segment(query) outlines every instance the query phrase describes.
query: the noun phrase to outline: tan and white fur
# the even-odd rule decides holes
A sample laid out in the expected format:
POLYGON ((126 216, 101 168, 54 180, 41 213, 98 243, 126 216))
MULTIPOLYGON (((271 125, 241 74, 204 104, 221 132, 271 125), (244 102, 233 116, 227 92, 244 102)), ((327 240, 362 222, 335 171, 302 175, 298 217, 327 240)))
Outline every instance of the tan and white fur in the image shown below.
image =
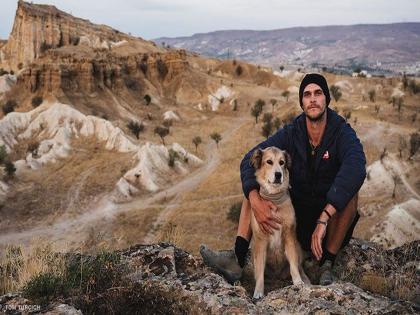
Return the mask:
POLYGON ((253 154, 251 159, 251 163, 256 170, 255 175, 260 187, 260 194, 263 199, 270 200, 277 206, 277 210, 271 210, 273 215, 279 218, 282 223, 280 229, 274 230, 273 234, 268 234, 264 233, 256 220, 252 210, 251 225, 253 237, 252 249, 254 269, 254 274, 256 283, 253 297, 258 300, 264 296, 264 275, 267 257, 270 262, 274 262, 276 269, 280 269, 287 268, 286 259, 289 263, 290 273, 294 285, 311 284, 301 266, 302 258, 302 251, 296 236, 296 223, 295 212, 288 192, 289 184, 289 171, 291 163, 290 157, 286 152, 274 147, 269 147, 263 150, 257 148, 253 154))

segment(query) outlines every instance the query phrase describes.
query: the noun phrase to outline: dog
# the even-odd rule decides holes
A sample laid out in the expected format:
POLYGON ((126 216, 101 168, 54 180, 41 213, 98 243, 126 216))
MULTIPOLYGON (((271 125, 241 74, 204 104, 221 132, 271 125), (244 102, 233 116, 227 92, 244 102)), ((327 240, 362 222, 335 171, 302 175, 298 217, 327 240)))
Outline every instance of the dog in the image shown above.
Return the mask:
POLYGON ((291 165, 291 159, 288 153, 275 147, 269 147, 263 150, 256 148, 251 158, 251 163, 255 170, 256 179, 260 186, 260 194, 262 198, 272 201, 278 208, 273 214, 282 222, 279 230, 274 230, 273 234, 268 234, 264 233, 255 218, 253 211, 251 218, 251 225, 253 241, 251 246, 252 250, 254 269, 254 274, 256 283, 253 298, 258 300, 264 296, 264 275, 267 257, 268 255, 268 260, 274 262, 277 268, 282 268, 287 267, 286 258, 289 264, 291 277, 294 285, 311 284, 301 265, 303 256, 301 248, 296 236, 296 222, 295 213, 288 190, 289 186, 289 172, 291 165))

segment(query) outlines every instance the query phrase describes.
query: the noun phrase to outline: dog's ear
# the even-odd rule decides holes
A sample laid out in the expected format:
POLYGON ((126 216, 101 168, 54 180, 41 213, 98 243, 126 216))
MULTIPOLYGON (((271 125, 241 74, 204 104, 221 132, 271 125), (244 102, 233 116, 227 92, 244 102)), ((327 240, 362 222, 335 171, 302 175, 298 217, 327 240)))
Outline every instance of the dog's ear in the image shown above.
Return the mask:
POLYGON ((258 169, 260 168, 262 163, 262 159, 263 153, 261 149, 257 148, 253 153, 250 160, 250 164, 256 169, 258 169))
POLYGON ((284 151, 286 163, 284 164, 286 164, 286 168, 290 171, 292 166, 292 162, 291 157, 286 151, 284 151))

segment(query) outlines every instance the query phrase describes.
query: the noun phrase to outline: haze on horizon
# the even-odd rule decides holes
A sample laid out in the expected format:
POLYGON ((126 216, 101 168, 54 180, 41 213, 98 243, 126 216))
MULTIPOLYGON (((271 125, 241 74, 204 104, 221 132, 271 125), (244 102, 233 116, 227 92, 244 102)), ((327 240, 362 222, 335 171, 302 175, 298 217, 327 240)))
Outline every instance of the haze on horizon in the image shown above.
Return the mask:
MULTIPOLYGON (((382 24, 404 22, 420 22, 420 0, 401 0, 397 2, 385 0, 347 0, 330 2, 326 0, 313 1, 307 0, 286 0, 282 1, 270 0, 217 0, 197 2, 193 0, 144 0, 140 1, 130 0, 113 1, 109 0, 98 1, 72 0, 38 0, 33 2, 39 4, 53 4, 59 9, 75 16, 87 19, 94 23, 105 24, 124 32, 147 39, 152 39, 162 37, 171 37, 190 36, 196 33, 205 33, 220 30, 244 29, 251 30, 265 30, 304 26, 371 24, 382 24)), ((0 14, 0 39, 7 39, 11 31, 17 5, 17 0, 2 0, 0 14)))

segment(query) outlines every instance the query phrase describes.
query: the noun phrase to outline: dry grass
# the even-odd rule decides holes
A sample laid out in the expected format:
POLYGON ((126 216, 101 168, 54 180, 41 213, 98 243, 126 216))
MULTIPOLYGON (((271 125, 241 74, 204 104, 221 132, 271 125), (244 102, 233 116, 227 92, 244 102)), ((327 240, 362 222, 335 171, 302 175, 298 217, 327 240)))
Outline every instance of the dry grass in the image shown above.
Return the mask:
POLYGON ((0 295, 9 292, 14 292, 22 288, 30 279, 39 274, 47 272, 52 272, 58 275, 63 274, 65 269, 65 263, 62 257, 54 253, 54 249, 51 243, 42 239, 33 239, 28 249, 21 246, 11 245, 7 246, 5 251, 0 261, 0 295))

